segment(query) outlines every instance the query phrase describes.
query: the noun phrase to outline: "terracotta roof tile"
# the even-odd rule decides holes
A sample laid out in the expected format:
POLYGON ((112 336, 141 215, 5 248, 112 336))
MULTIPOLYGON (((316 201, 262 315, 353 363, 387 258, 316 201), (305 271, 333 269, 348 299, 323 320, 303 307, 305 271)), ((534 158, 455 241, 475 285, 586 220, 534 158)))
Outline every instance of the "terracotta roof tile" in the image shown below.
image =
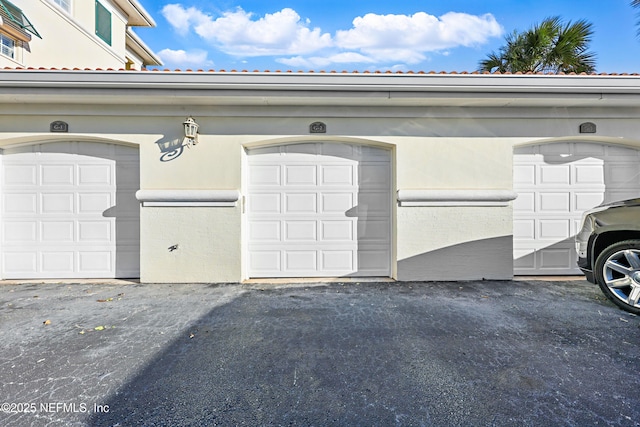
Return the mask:
POLYGON ((528 72, 524 73, 520 72, 513 73, 509 72, 502 73, 498 72, 480 71, 437 71, 433 70, 427 71, 402 71, 380 70, 371 71, 367 70, 361 71, 355 70, 351 71, 345 70, 340 71, 334 70, 306 70, 299 70, 295 71, 291 70, 254 70, 250 71, 245 69, 241 70, 210 69, 206 70, 202 69, 156 69, 158 68, 150 69, 143 68, 139 70, 127 70, 123 68, 75 68, 35 67, 3 67, 0 71, 5 70, 9 71, 24 70, 53 71, 94 71, 141 72, 182 73, 186 72, 205 73, 227 73, 248 74, 269 73, 280 74, 284 73, 315 74, 381 74, 416 75, 485 75, 573 75, 606 76, 639 76, 640 73, 607 73, 603 72, 597 73, 570 73, 528 72))

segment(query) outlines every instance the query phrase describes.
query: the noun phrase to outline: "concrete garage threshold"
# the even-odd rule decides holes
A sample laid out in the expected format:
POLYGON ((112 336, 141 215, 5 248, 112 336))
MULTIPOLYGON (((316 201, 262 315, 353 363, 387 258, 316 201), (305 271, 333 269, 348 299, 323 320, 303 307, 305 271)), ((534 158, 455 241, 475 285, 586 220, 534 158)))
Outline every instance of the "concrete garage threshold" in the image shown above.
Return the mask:
POLYGON ((227 284, 51 283, 3 283, 0 290, 0 391, 3 397, 0 426, 49 425, 108 426, 187 425, 193 426, 316 425, 482 426, 597 425, 638 426, 640 418, 640 376, 631 373, 640 363, 640 318, 620 310, 603 297, 598 287, 583 280, 515 280, 511 281, 319 283, 259 284, 227 284))

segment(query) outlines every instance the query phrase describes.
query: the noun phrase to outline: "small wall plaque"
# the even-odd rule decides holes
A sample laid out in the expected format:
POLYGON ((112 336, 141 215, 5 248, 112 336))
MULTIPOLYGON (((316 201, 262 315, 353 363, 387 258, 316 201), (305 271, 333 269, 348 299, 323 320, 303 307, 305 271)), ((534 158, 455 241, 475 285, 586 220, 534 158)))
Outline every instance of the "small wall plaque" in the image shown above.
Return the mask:
POLYGON ((315 123, 311 123, 309 129, 310 133, 326 133, 326 124, 322 122, 313 122, 315 123))
POLYGON ((582 133, 596 133, 596 124, 595 124, 591 122, 586 122, 579 125, 579 132, 582 133))
POLYGON ((50 124, 50 132, 59 132, 63 133, 68 132, 68 123, 67 123, 63 121, 55 121, 50 124))

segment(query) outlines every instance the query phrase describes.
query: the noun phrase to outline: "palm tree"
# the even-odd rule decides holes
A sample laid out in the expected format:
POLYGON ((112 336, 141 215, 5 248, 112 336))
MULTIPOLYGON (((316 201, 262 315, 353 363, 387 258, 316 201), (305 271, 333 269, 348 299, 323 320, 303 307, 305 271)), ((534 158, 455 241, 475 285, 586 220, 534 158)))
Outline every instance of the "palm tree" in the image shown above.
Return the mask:
MULTIPOLYGON (((631 2, 631 6, 636 8, 640 8, 640 0, 632 0, 631 2)), ((637 28, 638 27, 636 35, 640 36, 640 18, 636 23, 637 28)))
MULTIPOLYGON (((479 64, 479 71, 500 72, 531 72, 536 73, 540 72, 591 73, 595 71, 595 54, 587 50, 593 33, 592 24, 582 20, 572 23, 563 24, 562 20, 558 17, 552 17, 546 19, 541 23, 522 33, 514 32, 505 37, 506 44, 499 49, 498 53, 493 52, 479 64)), ((640 0, 633 1, 640 5, 640 0)))

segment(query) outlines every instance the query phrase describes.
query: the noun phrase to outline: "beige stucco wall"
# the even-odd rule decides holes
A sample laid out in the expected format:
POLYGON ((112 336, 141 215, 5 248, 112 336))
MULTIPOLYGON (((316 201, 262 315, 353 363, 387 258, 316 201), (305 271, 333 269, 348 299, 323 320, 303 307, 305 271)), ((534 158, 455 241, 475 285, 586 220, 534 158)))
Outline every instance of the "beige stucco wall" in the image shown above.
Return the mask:
MULTIPOLYGON (((173 156, 163 157, 162 147, 178 146, 181 141, 179 134, 169 133, 157 143, 141 145, 141 187, 145 189, 209 189, 242 190, 245 171, 243 156, 245 147, 312 141, 370 144, 392 148, 395 158, 393 190, 404 189, 510 189, 512 185, 512 141, 508 139, 473 138, 375 137, 365 135, 345 137, 334 135, 200 135, 198 144, 190 148, 182 148, 173 156)), ((512 215, 510 206, 488 207, 394 207, 394 226, 397 230, 394 252, 398 257, 393 276, 400 280, 443 280, 457 278, 509 278, 512 274, 511 242, 512 215), (451 251, 460 253, 463 261, 442 255, 451 251), (486 248, 474 256, 469 252, 481 243, 486 248)), ((142 250, 141 259, 143 280, 151 282, 184 280, 195 281, 239 281, 247 278, 241 269, 242 237, 242 199, 238 208, 186 207, 179 208, 142 207, 142 250), (194 236, 182 259, 177 251, 169 252, 167 248, 181 241, 190 241, 185 236, 194 236), (225 253, 227 246, 232 260, 226 268, 218 268, 217 254, 225 253), (210 222, 215 220, 231 226, 212 227, 210 222), (197 252, 197 257, 186 256, 188 249, 197 252), (208 256, 211 262, 202 262, 208 256)), ((361 126, 366 127, 369 121, 364 121, 361 126)))
POLYGON ((67 14, 45 0, 14 0, 15 5, 21 9, 42 37, 41 39, 33 35, 27 49, 19 49, 14 60, 0 55, 0 66, 15 67, 78 68, 123 68, 125 63, 125 42, 126 18, 107 0, 101 2, 112 14, 112 38, 110 46, 95 35, 95 1, 73 1, 71 15, 67 14))
MULTIPOLYGON (((244 151, 246 147, 309 141, 333 141, 337 143, 372 144, 389 148, 394 153, 393 190, 400 190, 508 190, 512 188, 513 146, 563 139, 589 140, 638 146, 638 122, 634 118, 596 111, 548 111, 544 114, 538 109, 522 110, 516 115, 510 110, 438 113, 444 117, 420 117, 421 111, 409 109, 370 112, 353 109, 354 117, 348 118, 349 109, 331 114, 324 108, 302 113, 296 108, 256 108, 153 105, 145 106, 23 105, 2 106, 0 117, 0 146, 68 139, 112 142, 140 146, 141 190, 244 190, 244 151), (192 114, 200 125, 199 144, 170 153, 181 144, 182 121, 192 114), (586 136, 577 134, 578 124, 588 120, 596 121, 599 134, 586 136), (48 133, 48 124, 56 119, 69 122, 70 134, 48 133), (328 130, 325 135, 308 134, 309 124, 318 120, 326 122, 328 130)), ((398 206, 394 203, 394 277, 401 280, 506 279, 512 277, 512 206, 398 206)), ((141 207, 141 281, 146 282, 234 282, 246 279, 244 261, 242 197, 234 207, 141 207)))
POLYGON ((241 278, 241 215, 240 208, 188 207, 159 207, 151 208, 143 207, 141 211, 141 280, 145 282, 159 283, 202 282, 238 282, 241 278))

